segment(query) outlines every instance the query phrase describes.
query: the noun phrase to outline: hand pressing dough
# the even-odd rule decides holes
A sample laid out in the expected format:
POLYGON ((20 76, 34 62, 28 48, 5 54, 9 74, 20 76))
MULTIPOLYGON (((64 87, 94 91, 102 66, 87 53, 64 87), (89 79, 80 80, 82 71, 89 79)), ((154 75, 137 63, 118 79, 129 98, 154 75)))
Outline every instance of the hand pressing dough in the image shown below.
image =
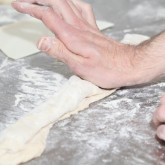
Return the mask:
MULTIPOLYGON (((13 59, 17 59, 25 57, 36 53, 39 52, 39 51, 36 46, 37 43, 39 39, 43 36, 54 36, 41 22, 35 19, 31 18, 31 19, 12 24, 13 25, 7 25, 1 28, 0 31, 0 49, 9 57, 13 59)), ((113 26, 113 24, 105 21, 97 21, 98 26, 100 30, 103 30, 113 26)))
MULTIPOLYGON (((116 90, 104 90, 99 88, 93 84, 87 81, 81 79, 73 75, 58 93, 47 101, 36 108, 33 112, 22 118, 5 130, 0 138, 0 164, 9 165, 16 165, 25 162, 41 155, 46 145, 46 139, 48 135, 49 131, 53 124, 60 120, 64 119, 68 117, 73 114, 75 114, 82 110, 83 110, 89 106, 89 104, 101 99, 113 93, 116 90)), ((141 42, 148 39, 142 36, 137 37, 141 42)), ((130 43, 135 42, 134 38, 131 38, 130 43)))

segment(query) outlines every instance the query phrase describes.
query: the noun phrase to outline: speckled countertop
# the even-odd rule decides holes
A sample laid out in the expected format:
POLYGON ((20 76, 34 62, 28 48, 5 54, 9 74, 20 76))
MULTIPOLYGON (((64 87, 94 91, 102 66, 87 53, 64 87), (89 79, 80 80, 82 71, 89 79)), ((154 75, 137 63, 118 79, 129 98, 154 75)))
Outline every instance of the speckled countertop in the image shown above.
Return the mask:
MULTIPOLYGON (((25 164, 30 165, 110 165, 146 165, 165 164, 165 149, 164 144, 155 139, 155 131, 151 124, 152 115, 159 103, 159 98, 165 91, 165 80, 159 82, 142 86, 120 89, 114 94, 104 99, 93 104, 86 110, 65 120, 56 123, 52 129, 48 138, 46 149, 42 156, 25 164)), ((0 51, 0 132, 10 124, 16 121, 23 115, 29 112, 35 107, 55 93, 60 87, 72 74, 65 65, 41 53, 15 61, 9 59, 0 51)), ((165 0, 117 0, 90 0, 89 2, 93 4, 95 13, 97 18, 107 20, 115 23, 115 27, 104 32, 106 34, 120 40, 126 33, 138 33, 151 36, 160 32, 165 29, 165 0)), ((17 13, 6 6, 0 6, 0 26, 23 18, 23 16, 17 13)))

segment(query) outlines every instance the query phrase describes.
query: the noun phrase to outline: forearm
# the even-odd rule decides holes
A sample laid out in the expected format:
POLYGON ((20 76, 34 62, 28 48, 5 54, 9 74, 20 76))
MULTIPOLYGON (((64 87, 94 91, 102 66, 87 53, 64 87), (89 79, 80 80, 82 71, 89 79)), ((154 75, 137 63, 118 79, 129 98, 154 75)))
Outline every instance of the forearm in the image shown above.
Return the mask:
POLYGON ((162 33, 158 35, 153 37, 149 40, 144 42, 136 47, 135 50, 135 55, 134 64, 136 69, 136 73, 142 76, 141 81, 142 79, 144 82, 149 82, 155 80, 155 79, 159 79, 165 76, 165 32, 162 32, 162 33), (143 80, 143 78, 144 77, 145 80, 143 80))
MULTIPOLYGON (((154 79, 162 77, 165 73, 164 50, 165 32, 147 42, 137 46, 130 46, 119 43, 101 34, 95 24, 95 20, 90 6, 83 3, 87 7, 80 9, 75 6, 73 10, 69 1, 33 0, 17 0, 12 3, 13 7, 20 12, 32 15, 36 18, 41 20, 56 36, 52 39, 47 38, 46 40, 41 39, 38 48, 46 51, 46 53, 62 61, 68 65, 73 72, 82 78, 87 80, 103 88, 114 88, 124 86, 128 86, 150 82, 154 79), (49 44, 49 48, 45 50, 45 46, 49 44)), ((73 4, 76 1, 72 0, 73 4)))

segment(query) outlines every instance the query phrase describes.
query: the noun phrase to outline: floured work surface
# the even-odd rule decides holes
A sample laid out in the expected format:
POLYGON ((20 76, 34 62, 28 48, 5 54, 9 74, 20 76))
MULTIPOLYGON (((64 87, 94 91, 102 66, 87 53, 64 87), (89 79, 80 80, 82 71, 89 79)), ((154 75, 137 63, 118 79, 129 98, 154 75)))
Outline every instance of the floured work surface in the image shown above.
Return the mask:
POLYGON ((0 137, 0 164, 11 165, 16 165, 21 163, 26 162, 34 158, 41 156, 45 148, 46 144, 46 140, 50 129, 57 121, 65 119, 73 115, 78 113, 86 108, 88 108, 91 103, 95 102, 104 98, 110 95, 116 91, 114 90, 105 90, 101 89, 93 84, 78 77, 74 75, 60 88, 58 92, 49 98, 48 100, 37 107, 30 113, 24 116, 19 120, 15 123, 11 125, 6 129, 5 129, 3 133, 0 137))
MULTIPOLYGON (((41 157, 25 164, 28 165, 41 165, 50 164, 65 165, 84 164, 93 164, 97 165, 104 164, 125 164, 123 165, 133 164, 137 165, 142 164, 148 165, 163 164, 164 154, 164 147, 157 142, 154 138, 154 130, 152 130, 149 124, 152 117, 152 113, 159 103, 159 96, 164 93, 165 84, 163 80, 162 82, 144 87, 137 87, 119 90, 116 94, 101 101, 91 105, 90 109, 75 116, 70 119, 65 120, 58 123, 53 127, 47 142, 47 149, 41 157)), ((67 68, 62 64, 42 54, 40 54, 13 62, 12 60, 7 60, 1 52, 0 57, 0 105, 0 131, 7 127, 9 124, 13 123, 22 116, 28 113, 35 107, 48 98, 60 88, 61 84, 65 83, 66 79, 62 75, 66 77, 70 77, 71 73, 69 73, 67 68)))
MULTIPOLYGON (((82 164, 92 164, 93 162, 97 165, 113 162, 117 164, 136 164, 138 165, 139 161, 144 160, 145 164, 153 164, 157 162, 161 162, 160 158, 163 154, 163 149, 154 138, 154 131, 151 130, 150 123, 152 113, 158 104, 158 98, 164 91, 165 83, 161 82, 147 87, 127 89, 123 89, 118 91, 113 95, 99 102, 92 104, 88 110, 56 124, 52 129, 48 138, 46 150, 42 156, 25 164, 29 165, 62 164, 77 164, 77 160, 82 164)), ((14 62, 9 60, 7 61, 0 53, 1 65, 1 71, 0 94, 1 98, 0 103, 1 107, 0 112, 0 131, 1 131, 24 115, 32 111, 32 109, 51 96, 55 92, 60 89, 61 85, 65 83, 67 79, 60 75, 70 76, 71 74, 67 72, 67 68, 62 64, 49 58, 46 56, 41 54, 14 62), (57 73, 54 72, 55 69, 57 73)))
MULTIPOLYGON (((59 89, 59 95, 53 96, 53 100, 48 100, 48 103, 40 106, 37 111, 34 108, 35 113, 32 113, 26 117, 21 119, 16 125, 10 126, 4 134, 4 139, 1 135, 0 146, 0 163, 4 163, 7 165, 14 165, 20 162, 26 161, 41 154, 44 148, 45 144, 45 139, 48 133, 49 129, 56 120, 60 117, 67 112, 73 111, 75 109, 68 109, 66 112, 65 108, 72 108, 70 107, 76 108, 78 102, 79 98, 86 96, 94 95, 98 94, 102 92, 101 90, 97 89, 97 87, 89 84, 79 79, 73 77, 68 85, 59 89), (71 93, 70 89, 74 90, 71 96, 70 94, 71 93), (71 88, 75 87, 75 90, 71 88), (62 93, 60 92, 62 89, 62 93), (86 94, 89 93, 89 95, 86 94), (81 95, 82 92, 82 97, 81 95), (67 100, 68 97, 68 102, 67 100)), ((22 76, 27 80, 29 77, 33 79, 36 76, 34 76, 33 70, 26 69, 21 72, 26 75, 22 76)), ((16 94, 15 107, 20 102, 21 96, 16 94)), ((130 37, 132 38, 130 43, 138 41, 132 37, 128 35, 123 40, 130 40, 130 37)), ((4 61, 1 66, 2 71, 4 69, 9 61, 4 61)), ((106 144, 101 144, 101 141, 99 141, 99 145, 108 145, 110 140, 110 139, 103 142, 106 144)), ((109 107, 109 104, 111 104, 111 100, 104 105, 105 107, 109 107)), ((60 83, 63 77, 57 74, 60 83)), ((119 132, 123 134, 126 134, 127 129, 122 132, 119 132)), ((141 38, 141 36, 133 35, 136 39, 136 37, 141 38)), ((132 107, 134 111, 135 114, 136 109, 132 107)), ((128 99, 129 98, 125 97, 125 98, 121 100, 128 99)), ((111 116, 115 115, 110 112, 111 116)), ((148 39, 145 36, 144 39, 148 39)), ((42 93, 41 96, 45 96, 42 93)), ((31 86, 34 87, 34 84, 31 86)), ((103 128, 102 132, 105 129, 103 128)), ((137 106, 136 108, 140 107, 137 106)))

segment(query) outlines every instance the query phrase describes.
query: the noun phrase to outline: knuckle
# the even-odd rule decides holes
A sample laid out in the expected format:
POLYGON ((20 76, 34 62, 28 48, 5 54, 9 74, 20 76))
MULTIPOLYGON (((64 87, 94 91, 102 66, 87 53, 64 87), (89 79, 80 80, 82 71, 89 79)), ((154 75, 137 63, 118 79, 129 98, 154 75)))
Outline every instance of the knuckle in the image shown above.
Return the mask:
POLYGON ((85 23, 80 19, 76 17, 72 18, 72 24, 79 29, 87 30, 85 29, 87 29, 85 23))
POLYGON ((47 19, 47 18, 51 13, 52 15, 52 9, 49 7, 43 7, 41 16, 41 20, 43 20, 47 19))
POLYGON ((92 6, 90 4, 86 3, 85 2, 84 7, 85 9, 91 11, 92 10, 92 6))
POLYGON ((77 17, 73 17, 72 20, 72 24, 76 26, 78 26, 82 23, 80 21, 77 17))
POLYGON ((66 42, 66 44, 70 44, 72 41, 72 39, 74 36, 71 31, 67 30, 63 31, 61 34, 62 40, 66 42))
POLYGON ((158 121, 161 122, 165 122, 165 112, 164 111, 160 106, 159 111, 158 109, 155 115, 158 121))
POLYGON ((92 60, 89 59, 91 58, 88 58, 84 60, 82 64, 84 67, 85 68, 89 68, 94 67, 94 61, 92 60))
POLYGON ((73 47, 75 45, 76 46, 77 45, 78 46, 85 41, 83 41, 83 36, 80 34, 78 34, 74 33, 76 34, 68 37, 70 37, 70 41, 72 41, 73 47))
POLYGON ((66 41, 67 44, 70 44, 71 47, 71 44, 73 48, 74 44, 78 44, 82 42, 83 42, 84 36, 82 35, 84 34, 79 31, 80 30, 74 29, 68 29, 64 31, 61 33, 61 35, 64 41, 66 41))
POLYGON ((46 13, 52 13, 52 9, 49 7, 43 7, 43 14, 46 13))
POLYGON ((61 54, 65 53, 64 52, 64 47, 61 43, 57 41, 58 42, 54 42, 55 47, 56 51, 56 53, 61 54))
POLYGON ((90 41, 93 42, 98 41, 98 36, 90 32, 87 34, 87 35, 90 41))

